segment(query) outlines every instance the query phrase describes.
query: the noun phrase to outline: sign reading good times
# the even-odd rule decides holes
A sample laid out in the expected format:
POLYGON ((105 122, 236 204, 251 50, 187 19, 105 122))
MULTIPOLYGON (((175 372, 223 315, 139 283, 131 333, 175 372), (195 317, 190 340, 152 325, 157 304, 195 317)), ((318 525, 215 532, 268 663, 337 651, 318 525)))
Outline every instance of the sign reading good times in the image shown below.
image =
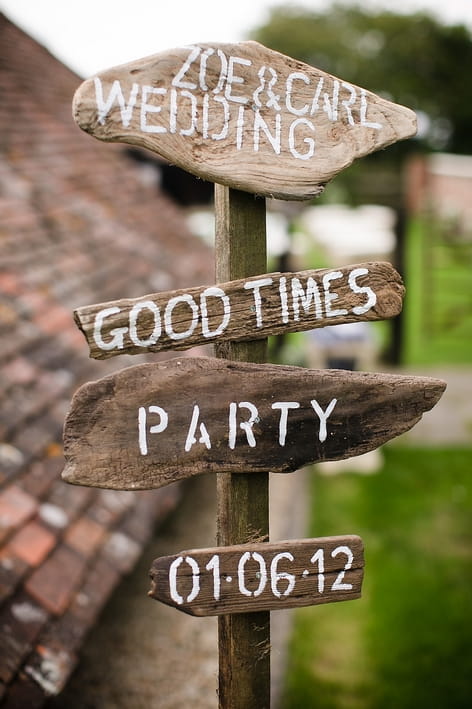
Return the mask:
POLYGON ((92 358, 101 359, 122 354, 134 354, 172 349, 185 349, 210 342, 231 340, 238 341, 258 339, 276 334, 301 331, 335 324, 366 320, 376 320, 394 317, 401 311, 404 289, 400 276, 390 264, 386 262, 358 264, 336 269, 322 269, 291 273, 275 273, 262 275, 218 285, 148 295, 135 299, 125 299, 79 308, 74 314, 77 323, 88 341, 92 358))
POLYGON ((107 70, 87 80, 79 87, 74 98, 74 117, 79 126, 99 139, 129 143, 150 149, 182 168, 207 180, 257 194, 291 200, 311 198, 322 191, 324 184, 358 158, 416 133, 416 118, 414 112, 343 80, 253 42, 235 44, 200 44, 174 49, 107 70))

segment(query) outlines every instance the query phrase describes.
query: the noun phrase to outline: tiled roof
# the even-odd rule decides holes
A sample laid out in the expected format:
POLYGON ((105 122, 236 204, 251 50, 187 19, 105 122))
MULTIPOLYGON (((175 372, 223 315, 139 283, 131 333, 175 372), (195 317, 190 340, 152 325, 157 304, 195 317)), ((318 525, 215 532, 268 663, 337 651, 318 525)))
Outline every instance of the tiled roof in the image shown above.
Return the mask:
POLYGON ((87 347, 72 318, 73 309, 83 305, 209 282, 213 273, 211 253, 188 232, 181 214, 118 145, 102 144, 81 133, 71 119, 71 99, 80 79, 0 14, 0 566, 0 706, 33 709, 62 688, 74 666, 82 640, 122 575, 131 569, 155 524, 175 504, 179 490, 174 486, 150 492, 116 492, 70 486, 62 481, 62 426, 73 392, 83 381, 100 378, 115 369, 142 361, 140 357, 94 362, 88 358, 87 347))

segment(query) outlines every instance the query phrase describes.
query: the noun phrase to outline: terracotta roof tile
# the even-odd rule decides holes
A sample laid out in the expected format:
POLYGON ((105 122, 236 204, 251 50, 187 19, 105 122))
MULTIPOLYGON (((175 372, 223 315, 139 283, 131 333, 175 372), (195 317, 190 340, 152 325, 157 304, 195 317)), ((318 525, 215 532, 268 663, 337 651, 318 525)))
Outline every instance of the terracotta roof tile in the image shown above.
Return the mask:
POLYGON ((19 528, 24 522, 32 517, 37 509, 37 502, 32 496, 25 492, 15 485, 11 485, 0 493, 0 541, 5 541, 8 536, 15 530, 19 528))
POLYGON ((33 567, 39 566, 46 558, 56 544, 56 538, 42 525, 32 521, 18 531, 10 540, 7 548, 14 554, 28 564, 33 567))
POLYGON ((70 615, 77 620, 77 622, 87 630, 94 624, 99 614, 117 583, 120 577, 119 570, 108 561, 102 557, 97 557, 92 564, 88 575, 84 583, 77 591, 69 608, 70 615))
POLYGON ((190 234, 178 208, 156 187, 142 177, 141 168, 122 146, 97 142, 79 131, 71 119, 71 99, 80 79, 0 14, 0 336, 3 342, 0 351, 0 620, 8 638, 0 646, 0 703, 2 707, 29 709, 42 706, 47 695, 59 691, 72 670, 83 639, 123 574, 131 568, 158 521, 178 503, 179 486, 144 492, 117 492, 68 486, 59 479, 62 466, 62 426, 72 395, 79 384, 147 359, 125 357, 98 363, 89 359, 85 341, 73 322, 73 309, 84 305, 210 282, 213 277, 212 253, 190 234))
POLYGON ((25 577, 29 569, 28 564, 12 553, 12 551, 4 547, 0 551, 0 603, 2 603, 12 595, 25 577))
POLYGON ((30 653, 31 647, 48 618, 48 615, 43 608, 24 595, 19 595, 3 608, 0 617, 0 628, 2 639, 0 646, 0 679, 7 684, 13 678, 22 662, 30 653))
POLYGON ((58 547, 39 569, 33 572, 26 582, 25 587, 28 593, 50 612, 56 615, 62 614, 68 606, 75 590, 78 586, 85 572, 85 560, 65 545, 58 547))
POLYGON ((87 517, 81 517, 68 529, 65 537, 65 541, 69 547, 81 555, 85 557, 93 556, 104 540, 107 533, 106 528, 91 519, 87 517))
POLYGON ((50 447, 46 452, 47 458, 35 461, 21 477, 18 481, 22 489, 37 499, 43 498, 58 478, 63 467, 63 458, 57 454, 53 456, 49 456, 50 447))

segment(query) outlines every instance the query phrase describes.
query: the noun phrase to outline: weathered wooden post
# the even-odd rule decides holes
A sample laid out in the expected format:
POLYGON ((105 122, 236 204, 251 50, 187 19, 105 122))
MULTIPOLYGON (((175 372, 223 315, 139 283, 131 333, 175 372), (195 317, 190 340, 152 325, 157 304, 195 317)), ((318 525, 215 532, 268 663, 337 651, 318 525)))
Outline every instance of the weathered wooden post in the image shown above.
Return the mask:
MULTIPOLYGON (((219 672, 218 694, 220 707, 268 707, 270 703, 270 611, 262 610, 255 613, 224 614, 218 620, 219 672)), ((215 185, 216 248, 216 282, 248 278, 267 271, 266 240, 266 207, 264 198, 255 199, 253 195, 221 185, 215 185)), ((267 470, 254 474, 219 474, 217 480, 217 545, 224 546, 247 543, 254 540, 269 541, 269 474, 267 470)), ((267 354, 267 338, 252 341, 220 343, 215 346, 217 357, 235 361, 265 363, 267 354)))
POLYGON ((266 336, 347 322, 388 318, 399 314, 405 289, 390 263, 369 263, 292 273, 266 273, 265 196, 298 201, 320 194, 326 182, 355 159, 415 133, 414 112, 253 42, 237 44, 198 45, 176 49, 106 71, 81 84, 74 99, 74 116, 81 127, 101 140, 126 142, 151 149, 186 170, 216 183, 216 285, 149 295, 79 308, 74 315, 89 344, 91 356, 99 359, 122 354, 186 349, 200 343, 215 343, 217 358, 184 358, 133 367, 80 387, 73 400, 64 430, 65 478, 68 482, 122 490, 154 488, 204 472, 218 473, 218 548, 188 551, 154 560, 151 596, 190 614, 220 616, 220 706, 229 709, 262 709, 270 704, 270 610, 359 598, 363 571, 363 543, 356 535, 269 543, 268 472, 291 472, 311 462, 340 459, 370 451, 413 426, 438 400, 446 386, 442 381, 419 377, 297 368, 266 363, 266 336))

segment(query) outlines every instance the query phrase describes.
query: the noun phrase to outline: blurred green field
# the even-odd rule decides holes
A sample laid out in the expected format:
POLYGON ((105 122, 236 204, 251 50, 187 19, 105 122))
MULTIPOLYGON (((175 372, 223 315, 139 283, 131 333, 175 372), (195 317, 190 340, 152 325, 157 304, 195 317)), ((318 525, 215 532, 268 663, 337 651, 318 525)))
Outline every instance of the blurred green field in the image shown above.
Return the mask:
POLYGON ((404 364, 472 364, 472 239, 461 234, 456 230, 424 218, 411 221, 407 236, 405 259, 406 266, 405 281, 407 288, 404 306, 405 339, 404 364))
POLYGON ((385 461, 381 472, 370 476, 348 473, 327 477, 314 473, 312 479, 312 509, 316 510, 309 532, 310 536, 357 533, 364 539, 366 564, 362 600, 297 609, 289 656, 289 664, 282 709, 464 709, 470 707, 472 684, 472 477, 471 473, 472 449, 417 449, 388 445, 383 450, 385 461))

